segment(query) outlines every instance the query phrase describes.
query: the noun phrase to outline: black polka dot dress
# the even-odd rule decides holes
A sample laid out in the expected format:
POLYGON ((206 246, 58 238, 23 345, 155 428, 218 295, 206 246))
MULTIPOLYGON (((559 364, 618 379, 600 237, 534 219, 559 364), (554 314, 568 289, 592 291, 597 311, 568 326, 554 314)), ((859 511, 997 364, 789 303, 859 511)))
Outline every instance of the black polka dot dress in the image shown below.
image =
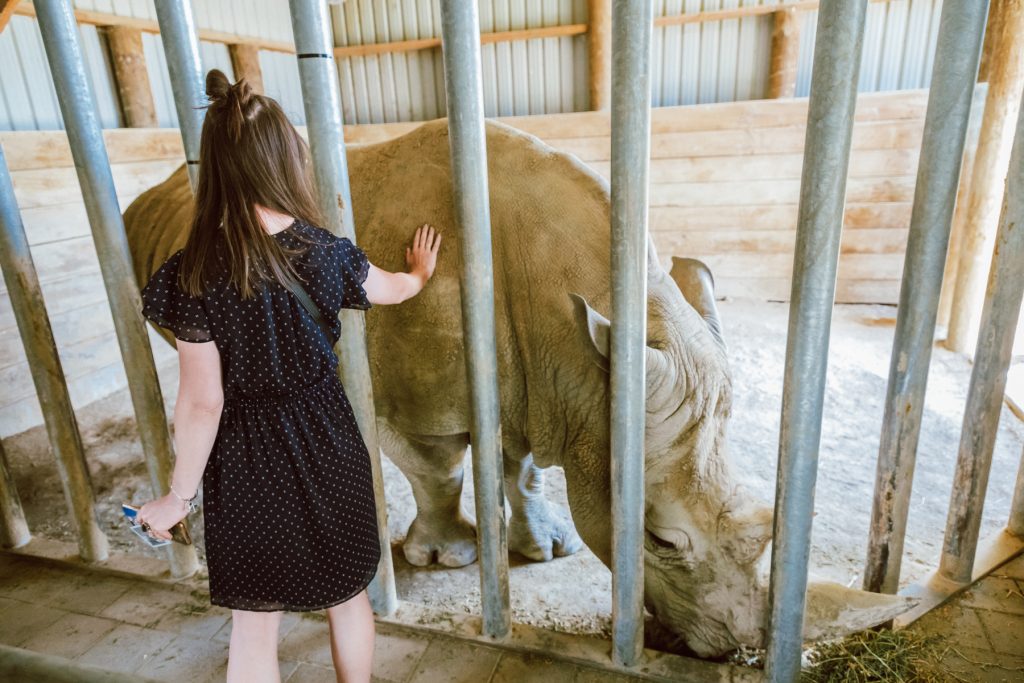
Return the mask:
POLYGON ((243 300, 226 275, 200 298, 188 296, 176 286, 181 250, 166 259, 142 291, 144 316, 186 342, 214 342, 222 358, 225 401, 219 428, 202 480, 202 509, 212 605, 247 611, 305 611, 323 609, 348 600, 365 588, 375 574, 381 557, 370 459, 337 372, 338 359, 332 348, 342 332, 337 313, 341 308, 370 309, 363 285, 370 267, 366 255, 356 244, 318 227, 298 221, 272 237, 291 247, 314 243, 294 261, 307 291, 332 329, 330 341, 293 294, 275 281, 266 283, 255 299, 243 300))

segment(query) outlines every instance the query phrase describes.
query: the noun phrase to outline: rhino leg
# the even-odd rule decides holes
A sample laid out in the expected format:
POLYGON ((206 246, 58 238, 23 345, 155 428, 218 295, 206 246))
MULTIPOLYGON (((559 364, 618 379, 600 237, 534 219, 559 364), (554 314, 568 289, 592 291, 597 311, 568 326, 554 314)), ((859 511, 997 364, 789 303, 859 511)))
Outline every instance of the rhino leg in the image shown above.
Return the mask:
POLYGON ((477 559, 475 526, 462 514, 461 503, 464 469, 464 458, 468 444, 468 435, 445 437, 418 437, 413 439, 383 427, 379 429, 382 449, 410 481, 417 507, 417 515, 410 526, 403 544, 403 551, 407 561, 414 566, 427 566, 434 562, 451 567, 466 566, 477 559))
POLYGON ((508 531, 508 547, 530 559, 538 561, 550 561, 553 557, 572 555, 584 545, 567 511, 549 501, 544 494, 544 471, 534 464, 532 454, 518 455, 504 449, 503 454, 505 492, 512 511, 508 531))

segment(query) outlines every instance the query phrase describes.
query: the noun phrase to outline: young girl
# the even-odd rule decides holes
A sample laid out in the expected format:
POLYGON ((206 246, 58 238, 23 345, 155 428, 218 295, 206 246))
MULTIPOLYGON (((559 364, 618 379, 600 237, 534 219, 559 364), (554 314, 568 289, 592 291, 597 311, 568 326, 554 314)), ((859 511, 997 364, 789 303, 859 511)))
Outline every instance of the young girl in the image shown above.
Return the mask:
POLYGON ((206 90, 211 102, 203 125, 194 218, 186 245, 162 264, 142 291, 143 315, 176 336, 180 367, 180 387, 174 411, 176 461, 169 495, 143 505, 137 517, 154 537, 169 538, 168 529, 185 517, 201 483, 211 603, 233 610, 227 680, 249 683, 280 680, 276 649, 282 612, 327 609, 333 657, 338 681, 370 681, 375 632, 373 616, 365 588, 375 575, 381 557, 370 459, 337 372, 338 359, 332 348, 341 334, 340 308, 369 309, 372 304, 397 304, 417 294, 433 274, 441 236, 426 224, 417 229, 406 255, 408 273, 391 273, 373 266, 359 246, 322 228, 306 145, 274 99, 253 93, 243 79, 232 86, 223 73, 215 69, 207 75, 206 90), (330 327, 330 339, 284 283, 299 281, 330 327))

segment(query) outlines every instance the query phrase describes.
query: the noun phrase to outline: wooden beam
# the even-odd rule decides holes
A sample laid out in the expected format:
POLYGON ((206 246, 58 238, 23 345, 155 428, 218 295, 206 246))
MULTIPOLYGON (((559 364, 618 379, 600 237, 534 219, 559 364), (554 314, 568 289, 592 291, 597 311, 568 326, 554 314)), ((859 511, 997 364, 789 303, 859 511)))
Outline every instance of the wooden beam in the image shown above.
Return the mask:
POLYGON ((991 34, 992 45, 988 68, 989 88, 971 180, 965 231, 962 237, 946 347, 962 353, 971 353, 976 342, 1004 190, 1015 123, 1019 109, 1024 78, 1024 42, 1019 39, 1024 33, 1024 0, 1004 0, 993 5, 987 29, 991 34))
MULTIPOLYGON (((441 38, 424 38, 420 39, 335 47, 334 52, 335 57, 355 57, 391 53, 414 51, 441 47, 441 38)), ((587 33, 587 24, 573 24, 517 30, 482 33, 480 37, 481 44, 572 36, 587 33)))
MULTIPOLYGON (((698 23, 761 16, 774 13, 779 10, 779 4, 747 6, 728 9, 701 12, 668 16, 655 17, 654 26, 670 26, 693 23, 698 23)), ((785 7, 800 11, 818 10, 819 4, 818 0, 805 0, 805 1, 789 3, 785 7)), ((891 0, 867 0, 871 2, 888 2, 891 0)))
POLYGON ((140 30, 125 26, 110 26, 105 28, 120 104, 126 127, 137 128, 154 128, 158 126, 155 104, 146 67, 145 58, 140 30))
POLYGON ((589 23, 588 50, 590 74, 589 92, 590 96, 590 109, 596 111, 605 110, 610 107, 611 75, 611 0, 589 0, 589 23))
POLYGON ((0 0, 0 34, 5 29, 19 4, 19 0, 0 0))
POLYGON ((768 99, 788 98, 795 97, 800 43, 800 19, 796 9, 789 7, 773 13, 773 22, 768 92, 768 99))
POLYGON ((254 92, 261 94, 265 93, 261 67, 259 60, 259 49, 252 44, 234 43, 228 45, 235 80, 245 79, 254 92))
MULTIPOLYGON (((159 34, 159 26, 155 20, 143 19, 87 10, 75 9, 74 13, 77 23, 99 26, 121 26, 136 29, 143 32, 159 34)), ((198 29, 198 36, 200 40, 229 44, 240 43, 255 45, 258 49, 288 53, 294 52, 294 46, 290 43, 279 41, 272 41, 256 37, 242 36, 224 32, 205 29, 198 29)), ((23 0, 20 4, 16 4, 15 13, 21 15, 35 17, 35 9, 28 0, 23 0)))

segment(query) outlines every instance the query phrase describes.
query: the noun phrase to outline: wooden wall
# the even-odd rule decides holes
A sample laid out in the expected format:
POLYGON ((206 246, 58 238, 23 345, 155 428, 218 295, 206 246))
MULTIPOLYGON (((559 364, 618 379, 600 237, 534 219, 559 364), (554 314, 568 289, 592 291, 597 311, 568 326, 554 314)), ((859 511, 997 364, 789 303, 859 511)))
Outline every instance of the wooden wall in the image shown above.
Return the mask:
MULTIPOLYGON (((652 114, 651 229, 663 261, 676 254, 704 259, 712 267, 719 296, 783 300, 788 299, 805 128, 806 99, 758 101, 655 109, 652 114)), ((74 167, 63 132, 0 132, 74 404, 82 406, 125 386, 126 382, 74 167)), ((896 303, 926 101, 926 92, 863 94, 858 103, 837 296, 842 303, 896 303)), ((179 133, 168 129, 118 129, 105 132, 115 182, 123 209, 144 190, 162 180, 183 161, 179 133)), ((0 433, 4 437, 40 423, 41 415, 5 288, 0 294, 0 433)), ((500 119, 579 157, 605 175, 609 165, 609 120, 606 111, 500 119)), ((419 124, 399 123, 347 127, 346 139, 353 143, 379 141, 404 133, 419 124)), ((158 366, 175 363, 174 351, 152 334, 158 366)))

